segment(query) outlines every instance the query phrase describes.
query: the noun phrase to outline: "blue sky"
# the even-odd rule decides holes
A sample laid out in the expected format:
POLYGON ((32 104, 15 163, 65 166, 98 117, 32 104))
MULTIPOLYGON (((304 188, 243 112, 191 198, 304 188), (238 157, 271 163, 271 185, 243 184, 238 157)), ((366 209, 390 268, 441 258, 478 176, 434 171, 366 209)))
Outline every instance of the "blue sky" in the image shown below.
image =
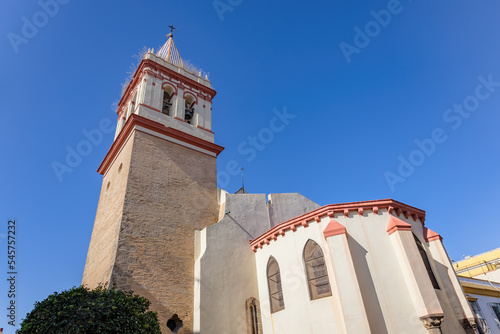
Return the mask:
MULTIPOLYGON (((122 86, 139 50, 145 46, 157 49, 163 44, 171 23, 179 29, 174 39, 182 57, 207 71, 217 93, 213 106, 213 127, 217 143, 227 148, 218 158, 220 176, 228 171, 227 163, 244 167, 246 190, 256 193, 298 192, 320 204, 392 198, 427 211, 427 226, 441 234, 452 260, 497 248, 500 229, 496 215, 500 196, 498 124, 500 120, 500 45, 497 41, 499 3, 492 1, 432 1, 417 0, 356 2, 352 1, 248 1, 244 0, 196 1, 59 1, 57 10, 52 1, 22 1, 5 0, 0 3, 0 90, 2 103, 0 141, 2 149, 0 239, 5 255, 7 220, 14 217, 18 222, 19 318, 32 309, 33 303, 54 292, 80 285, 102 180, 96 170, 113 140, 112 132, 99 130, 100 122, 116 121, 114 105, 119 100, 122 86), (83 131, 100 131, 104 138, 86 149, 89 153, 58 179, 53 163, 65 163, 68 148, 76 150, 86 138, 83 131), (267 130, 274 116, 285 111, 290 115, 285 126, 274 132, 267 130), (250 137, 258 138, 255 154, 243 153, 252 146, 250 137)), ((238 175, 221 178, 221 185, 230 192, 238 190, 242 182, 238 175)), ((2 306, 7 303, 6 293, 0 291, 2 306)))

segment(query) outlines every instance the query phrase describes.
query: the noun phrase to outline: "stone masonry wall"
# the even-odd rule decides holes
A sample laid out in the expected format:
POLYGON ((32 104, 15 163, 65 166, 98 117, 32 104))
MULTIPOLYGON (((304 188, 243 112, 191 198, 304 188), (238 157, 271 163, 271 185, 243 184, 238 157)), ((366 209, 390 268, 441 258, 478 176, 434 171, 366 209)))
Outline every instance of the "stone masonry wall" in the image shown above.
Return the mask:
POLYGON ((136 131, 133 136, 133 144, 119 237, 111 283, 116 283, 120 288, 129 289, 149 299, 152 304, 151 309, 158 312, 163 333, 171 333, 166 326, 167 320, 175 314, 184 322, 179 334, 192 333, 194 270, 194 232, 216 222, 217 212, 216 158, 169 142, 142 132, 136 131))
POLYGON ((119 234, 126 189, 133 143, 130 139, 125 145, 105 176, 104 176, 94 225, 82 281, 83 285, 94 288, 101 284, 108 286, 115 261, 119 234))

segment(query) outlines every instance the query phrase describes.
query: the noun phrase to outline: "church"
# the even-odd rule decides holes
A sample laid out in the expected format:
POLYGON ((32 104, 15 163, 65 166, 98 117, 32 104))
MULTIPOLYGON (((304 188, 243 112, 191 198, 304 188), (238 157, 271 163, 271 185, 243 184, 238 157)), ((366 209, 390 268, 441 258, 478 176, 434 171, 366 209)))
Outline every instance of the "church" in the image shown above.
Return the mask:
POLYGON ((474 315, 444 247, 441 236, 427 227, 425 211, 391 199, 325 205, 321 206, 297 193, 273 194, 248 194, 243 190, 233 195, 217 187, 217 156, 225 149, 216 143, 212 129, 212 102, 216 94, 207 76, 185 63, 176 47, 171 33, 160 51, 149 50, 144 56, 123 94, 117 108, 118 119, 115 139, 98 169, 103 181, 82 283, 91 288, 101 284, 129 290, 150 300, 152 310, 157 312, 164 333, 200 334, 286 334, 303 333, 376 334, 477 333, 474 315))

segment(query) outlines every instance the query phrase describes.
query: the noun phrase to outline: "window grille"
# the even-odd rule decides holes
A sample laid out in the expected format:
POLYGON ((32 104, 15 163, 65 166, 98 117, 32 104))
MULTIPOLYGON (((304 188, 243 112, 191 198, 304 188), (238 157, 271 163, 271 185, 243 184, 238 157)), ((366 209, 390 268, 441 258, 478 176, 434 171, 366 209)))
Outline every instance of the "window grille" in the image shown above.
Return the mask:
POLYGON ((272 256, 269 260, 267 268, 267 273, 269 290, 271 309, 271 313, 273 313, 284 309, 284 301, 279 266, 276 260, 272 256))
POLYGON ((327 297, 332 295, 331 290, 327 269, 325 262, 324 255, 320 246, 316 242, 309 240, 306 245, 304 251, 304 259, 306 267, 306 271, 310 295, 311 300, 327 297))

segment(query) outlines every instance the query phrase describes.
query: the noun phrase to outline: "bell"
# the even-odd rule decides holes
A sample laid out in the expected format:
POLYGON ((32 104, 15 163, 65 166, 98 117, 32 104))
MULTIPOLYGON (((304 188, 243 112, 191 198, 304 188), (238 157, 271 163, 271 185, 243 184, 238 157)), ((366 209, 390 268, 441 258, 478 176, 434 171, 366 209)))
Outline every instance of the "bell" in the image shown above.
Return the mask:
POLYGON ((163 103, 165 104, 164 105, 162 109, 162 113, 166 115, 169 115, 170 113, 170 108, 172 104, 167 101, 163 103))
POLYGON ((185 112, 185 119, 186 121, 190 121, 192 119, 193 115, 193 110, 191 109, 186 109, 185 112))

